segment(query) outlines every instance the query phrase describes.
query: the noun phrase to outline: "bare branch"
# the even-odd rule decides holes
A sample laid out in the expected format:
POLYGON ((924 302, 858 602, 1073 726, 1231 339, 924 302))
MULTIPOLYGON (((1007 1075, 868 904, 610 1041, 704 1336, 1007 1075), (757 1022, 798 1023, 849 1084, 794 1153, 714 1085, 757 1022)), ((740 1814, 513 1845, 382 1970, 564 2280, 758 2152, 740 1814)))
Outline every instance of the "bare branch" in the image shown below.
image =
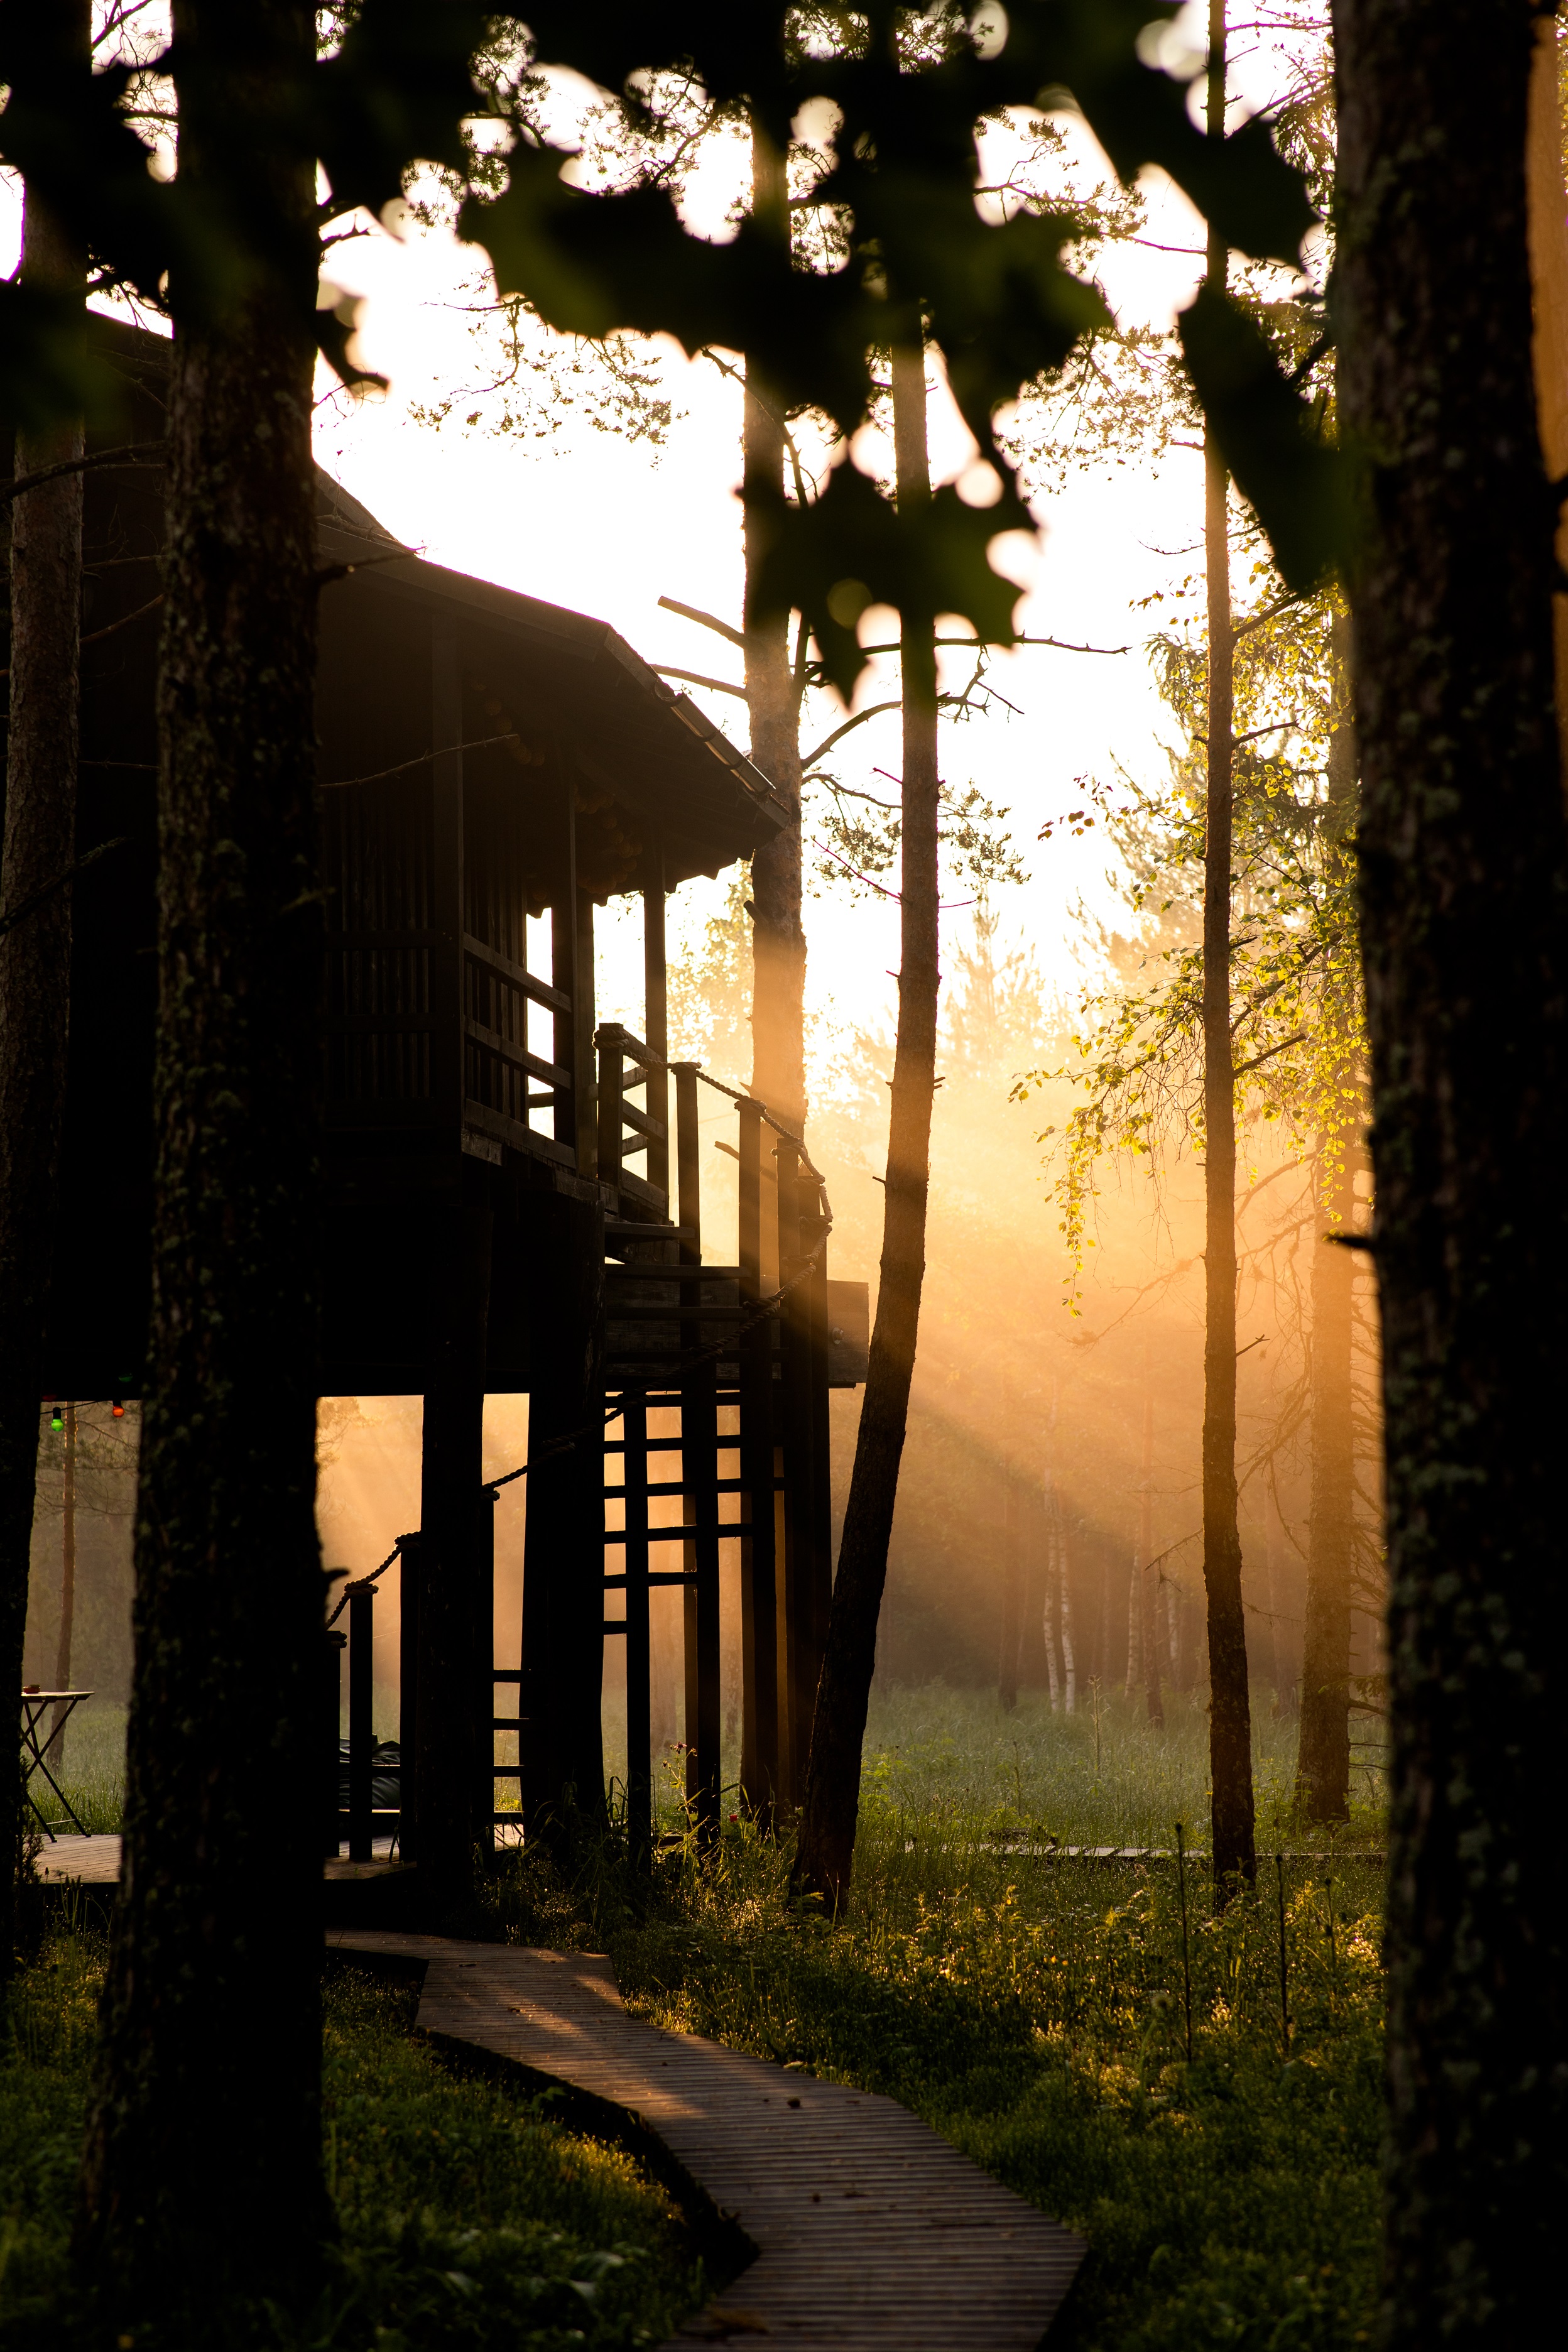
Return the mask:
POLYGON ((742 631, 713 615, 668 596, 661 595, 658 602, 660 606, 711 630, 743 650, 745 646, 745 638, 742 631))

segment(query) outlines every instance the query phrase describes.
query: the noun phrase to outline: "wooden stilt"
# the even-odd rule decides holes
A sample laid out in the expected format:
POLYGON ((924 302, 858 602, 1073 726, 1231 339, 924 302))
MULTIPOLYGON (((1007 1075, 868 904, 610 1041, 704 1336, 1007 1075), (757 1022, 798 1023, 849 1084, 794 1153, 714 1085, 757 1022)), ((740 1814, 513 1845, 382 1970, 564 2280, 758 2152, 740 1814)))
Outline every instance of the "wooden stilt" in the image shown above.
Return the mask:
POLYGON ((600 1717, 603 1665, 604 1486, 604 1215, 597 1202, 556 1197, 539 1202, 530 1386, 530 1473, 525 1548, 520 1749, 524 1807, 529 1835, 563 1833, 576 1811, 599 1823, 604 1809, 603 1747, 600 1717), (567 1434, 575 1440, 567 1450, 552 1450, 567 1434))
MULTIPOLYGON (((666 940, 666 900, 663 849, 656 844, 646 854, 643 894, 645 978, 644 1042, 658 1063, 664 1064, 668 1052, 666 940)), ((667 1131, 663 1136, 649 1136, 645 1171, 650 1187, 669 1197, 668 1081, 663 1067, 647 1071, 645 1103, 648 1118, 667 1131)))
MULTIPOLYGON (((582 992, 579 970, 581 927, 576 874, 574 790, 569 766, 558 758, 560 815, 555 895, 551 909, 552 982, 568 1001, 567 1009, 555 1011, 552 1023, 553 1059, 571 1073, 570 1090, 556 1089, 552 1119, 554 1139, 574 1150, 579 1140, 579 1096, 591 1081, 592 1062, 583 1057, 579 1002, 582 992)), ((592 908, 589 901, 587 924, 590 950, 592 942, 592 908)), ((593 1035, 591 1016, 586 1034, 593 1035)))
POLYGON ((591 1177, 596 1171, 597 1129, 595 1041, 596 1025, 594 902, 584 890, 575 890, 574 941, 574 1000, 575 1093, 574 1097, 575 1140, 578 1171, 591 1177))
POLYGON ((417 1736, 420 1604, 423 1580, 424 1537, 419 1531, 402 1536, 398 1572, 400 1580, 399 1736, 400 1762, 400 1814, 398 1829, 398 1850, 405 1864, 416 1858, 418 1848, 418 1819, 417 1736))
MULTIPOLYGON (((740 1347, 742 1549, 742 1799, 748 1811, 763 1829, 772 1829, 778 1781, 778 1696, 776 1636, 774 1465, 771 1321, 764 1319, 742 1336, 740 1347)), ((754 1307, 762 1297, 762 1108, 746 1099, 740 1104, 739 1288, 742 1308, 754 1307)))
MULTIPOLYGON (((710 1852, 720 1832, 721 1790, 721 1703, 716 1373, 712 1361, 694 1362, 683 1374, 681 1392, 681 1452, 686 1522, 695 1529, 683 1544, 683 1565, 693 1579, 684 1592, 687 1769, 686 1795, 696 1826, 700 1852, 710 1852)), ((701 1262, 700 1147, 696 1069, 679 1064, 675 1069, 680 1264, 698 1266, 701 1262)), ((700 1352, 700 1326, 682 1325, 683 1343, 694 1356, 700 1352)))
POLYGON ((644 1394, 627 1391, 621 1396, 626 1534, 622 1552, 626 1606, 626 1820, 629 1856, 635 1867, 647 1867, 651 1853, 651 1768, 647 1403, 644 1394))
POLYGON ((454 1207, 446 1222, 435 1269, 437 1370, 425 1395, 421 1519, 424 1559, 418 1627, 417 1714, 418 1848, 422 1880, 440 1900, 458 1900, 471 1888, 481 1741, 489 1745, 491 1598, 483 1538, 482 1441, 491 1224, 489 1208, 467 1202, 454 1207), (482 1668, 485 1703, 479 1704, 482 1668))
POLYGON ((350 1860, 369 1863, 373 1853, 372 1799, 374 1733, 374 1636, 375 1585, 363 1579, 349 1584, 349 1834, 350 1860))

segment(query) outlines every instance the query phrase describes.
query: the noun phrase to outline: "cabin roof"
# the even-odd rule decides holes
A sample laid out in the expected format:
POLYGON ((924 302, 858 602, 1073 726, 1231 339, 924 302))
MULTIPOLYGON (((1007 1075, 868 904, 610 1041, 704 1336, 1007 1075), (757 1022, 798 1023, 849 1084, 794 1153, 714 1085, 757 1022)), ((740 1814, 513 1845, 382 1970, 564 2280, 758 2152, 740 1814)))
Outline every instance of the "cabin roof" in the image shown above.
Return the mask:
POLYGON ((700 872, 713 875, 763 843, 788 820, 787 803, 770 780, 688 697, 664 682, 610 625, 532 596, 456 572, 410 552, 389 562, 386 555, 401 544, 361 502, 318 467, 317 512, 321 554, 331 563, 370 560, 352 583, 363 593, 458 609, 470 630, 481 625, 492 645, 500 639, 514 664, 531 719, 568 741, 585 777, 632 810, 665 844, 667 887, 700 872))
MULTIPOLYGON (((316 498, 320 547, 324 563, 349 568, 324 593, 353 603, 368 625, 397 605, 459 618, 459 639, 528 731, 546 733, 571 758, 584 786, 633 812, 635 837, 661 844, 667 888, 698 874, 714 876, 764 844, 789 820, 789 805, 771 780, 685 695, 663 681, 608 623, 434 563, 404 546, 365 506, 317 464, 316 498)), ((94 313, 89 332, 124 379, 139 439, 158 429, 172 350, 169 338, 94 313)), ((119 425, 89 438, 112 444, 132 437, 132 429, 119 425)), ((323 782, 348 782, 323 761, 323 782)))

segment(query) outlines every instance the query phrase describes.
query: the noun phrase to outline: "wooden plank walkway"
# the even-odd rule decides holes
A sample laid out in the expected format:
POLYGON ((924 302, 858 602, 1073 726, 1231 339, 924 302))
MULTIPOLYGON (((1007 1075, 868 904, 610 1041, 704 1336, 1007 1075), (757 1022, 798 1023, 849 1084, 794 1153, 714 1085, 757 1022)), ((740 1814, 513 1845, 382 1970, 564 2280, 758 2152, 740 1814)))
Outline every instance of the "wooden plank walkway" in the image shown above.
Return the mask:
POLYGON ((39 1878, 53 1882, 72 1881, 86 1885, 114 1885, 120 1880, 121 1841, 119 1833, 97 1833, 85 1835, 58 1834, 53 1842, 44 1843, 36 1863, 39 1878))
POLYGON ((610 2105, 658 2137, 684 2171, 756 2246, 756 2259, 709 2310, 689 2321, 666 2352, 706 2341, 770 2336, 802 2352, 1037 2352, 1085 2252, 1082 2242, 991 2179, 895 2101, 816 2080, 696 2036, 664 2032, 626 2014, 606 1958, 455 1941, 411 1934, 342 1930, 328 1933, 333 1949, 399 1956, 427 1964, 416 2021, 423 2032, 513 2061, 541 2084, 562 2083, 610 2105))

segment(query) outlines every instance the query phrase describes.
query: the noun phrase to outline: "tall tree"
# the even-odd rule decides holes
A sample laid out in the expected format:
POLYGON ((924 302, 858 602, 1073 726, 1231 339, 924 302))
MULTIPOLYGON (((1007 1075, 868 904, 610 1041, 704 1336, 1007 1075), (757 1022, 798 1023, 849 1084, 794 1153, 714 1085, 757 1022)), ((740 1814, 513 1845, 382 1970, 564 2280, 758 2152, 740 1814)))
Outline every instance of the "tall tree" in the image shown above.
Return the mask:
MULTIPOLYGON (((1213 1872, 1217 1894, 1238 1876, 1256 1874, 1250 1715, 1236 1468, 1237 1410, 1236 1087, 1231 1003, 1235 638, 1230 582, 1228 476, 1215 427, 1205 423, 1204 450, 1205 575, 1207 607, 1207 726, 1203 956, 1203 1104, 1205 1178, 1205 1396, 1202 1443, 1203 1538, 1209 1661, 1213 1872)), ((1209 137, 1224 138, 1227 80, 1226 0, 1210 0, 1206 105, 1209 137)), ((1225 242, 1211 231, 1207 249, 1207 286, 1224 291, 1228 257, 1225 242)))
MULTIPOLYGON (((0 1687, 20 1688, 34 1513, 44 1335, 55 1229, 54 1200, 66 1087, 71 947, 71 895, 67 874, 75 856, 81 566, 82 475, 66 470, 14 497, 11 506, 9 716, 0 909, 19 917, 0 936, 0 1687)), ((20 285, 84 332, 86 253, 80 236, 33 184, 25 185, 20 285)), ((18 429, 14 455, 16 479, 70 466, 82 453, 82 421, 68 415, 18 429)), ((62 0, 44 19, 50 76, 89 72, 91 0, 62 0)), ((0 1980, 9 1971, 15 1942, 15 1885, 9 1867, 0 1867, 0 1980)), ((14 1849, 20 1784, 10 1770, 0 1770, 0 1857, 14 1849)))
POLYGON ((125 1847, 77 2238, 116 2322, 203 2317, 231 2293, 293 2304, 308 2287, 327 2219, 320 2152, 316 1918, 320 1869, 315 1790, 322 1583, 313 1518, 317 1276, 315 1214, 321 961, 312 739, 316 583, 310 437, 317 237, 314 157, 300 137, 296 112, 314 60, 315 11, 309 0, 175 1, 174 62, 182 192, 243 236, 249 265, 222 288, 174 272, 165 602, 159 700, 160 922, 153 1311, 136 1543, 135 1674, 128 1733, 125 1847))
MULTIPOLYGON (((1344 1821, 1349 1815, 1352 1581, 1355 1542, 1354 1446, 1352 1399, 1354 1258, 1352 1250, 1355 1172, 1361 1156, 1355 1127, 1363 1106, 1362 1037, 1343 1034, 1330 1084, 1334 1121, 1320 1131, 1313 1184, 1315 1244, 1310 1271, 1310 1494, 1296 1793, 1309 1818, 1322 1822, 1344 1821)), ((1332 712, 1325 761, 1327 799, 1321 825, 1325 856, 1339 870, 1342 888, 1350 890, 1357 780, 1353 725, 1349 698, 1348 627, 1336 615, 1331 647, 1332 712)), ((1322 1041, 1332 1056, 1336 1040, 1322 1041)))
MULTIPOLYGON (((745 683, 752 757, 786 803, 789 819, 752 859, 753 1044, 752 1091, 803 1133, 805 1119, 805 996, 806 946, 802 919, 801 761, 800 746, 801 686, 790 653, 790 613, 749 597, 744 637, 745 683)), ((747 579, 759 575, 771 537, 767 506, 784 492, 786 426, 782 394, 755 362, 746 365, 743 429, 747 579)), ((789 213, 785 156, 773 146, 763 123, 752 121, 752 214, 764 236, 789 249, 789 213)))
POLYGON ((1359 856, 1371 1053, 1389 1531, 1390 1845, 1387 1923, 1389 2117, 1384 2341, 1395 2348, 1527 2342, 1556 2299, 1565 2180, 1564 1862, 1559 1797, 1564 1633, 1561 1475, 1568 1317, 1568 847, 1553 700, 1554 494, 1548 494, 1534 409, 1524 162, 1535 9, 1488 0, 1334 0, 1339 118, 1339 403, 1342 435, 1364 467, 1352 590, 1354 694, 1362 771, 1359 856))
MULTIPOLYGON (((858 1819, 861 1754, 916 1349, 924 1257, 939 991, 938 838, 938 709, 934 616, 905 609, 901 635, 903 761, 901 786, 900 970, 878 1304, 811 1740, 795 1871, 795 1883, 837 1909, 848 1893, 858 1819)), ((901 516, 911 517, 931 501, 924 351, 919 346, 894 346, 891 371, 898 501, 901 516)))

